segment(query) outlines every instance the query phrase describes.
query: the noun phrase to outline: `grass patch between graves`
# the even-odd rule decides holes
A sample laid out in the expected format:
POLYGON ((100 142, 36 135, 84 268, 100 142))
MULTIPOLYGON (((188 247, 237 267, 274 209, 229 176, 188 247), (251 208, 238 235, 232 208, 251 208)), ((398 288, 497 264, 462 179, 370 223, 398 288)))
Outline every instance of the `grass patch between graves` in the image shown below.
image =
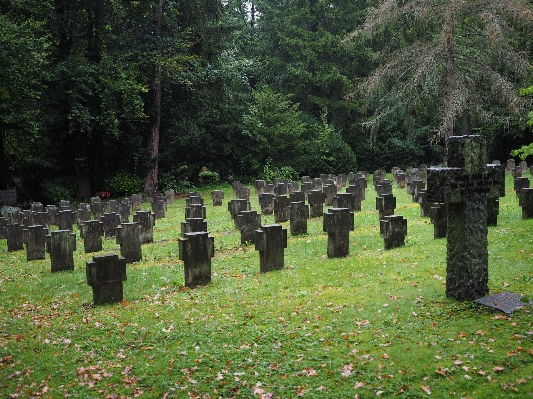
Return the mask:
MULTIPOLYGON (((154 229, 154 243, 143 245, 143 261, 128 265, 123 302, 112 306, 92 306, 92 289, 86 284, 85 264, 93 255, 83 253, 83 242, 78 238, 74 272, 50 273, 50 260, 27 262, 23 251, 8 254, 5 240, 0 241, 0 397, 80 398, 155 397, 176 398, 367 398, 371 397, 458 398, 528 397, 533 390, 533 317, 526 307, 510 316, 467 302, 458 302, 445 297, 446 239, 433 240, 433 228, 404 190, 393 189, 398 202, 396 212, 409 220, 405 247, 384 251, 379 229, 374 192, 370 181, 361 212, 355 213, 355 230, 350 235, 350 254, 344 259, 327 259, 327 236, 322 230, 322 218, 309 219, 308 235, 291 238, 290 233, 284 270, 259 274, 259 255, 252 246, 242 246, 227 209, 227 201, 234 196, 226 187, 223 207, 211 207, 210 193, 204 193, 209 231, 215 238, 215 256, 212 260, 213 279, 209 285, 192 289, 183 288, 183 264, 179 259, 177 239, 184 216, 184 198, 169 206, 165 219, 158 220, 154 229)), ((510 291, 533 297, 533 220, 524 220, 508 175, 506 197, 501 199, 498 226, 489 228, 489 283, 491 293, 510 291)), ((104 241, 105 252, 118 252, 118 246, 113 239, 104 241)), ((252 209, 260 210, 256 196, 252 196, 252 209)), ((263 217, 263 224, 273 223, 273 216, 263 217)))

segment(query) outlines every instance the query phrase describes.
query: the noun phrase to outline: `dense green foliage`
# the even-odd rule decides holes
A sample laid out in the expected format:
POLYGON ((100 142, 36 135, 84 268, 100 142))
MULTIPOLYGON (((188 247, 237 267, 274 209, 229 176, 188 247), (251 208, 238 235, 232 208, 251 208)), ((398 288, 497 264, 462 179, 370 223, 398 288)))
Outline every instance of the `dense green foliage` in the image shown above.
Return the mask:
MULTIPOLYGON (((348 46, 345 39, 363 25, 371 8, 384 2, 361 0, 174 0, 127 1, 123 0, 8 0, 0 4, 0 189, 16 186, 21 200, 43 200, 52 190, 42 183, 64 176, 90 178, 92 194, 107 189, 106 184, 117 174, 134 174, 145 184, 151 170, 156 172, 158 189, 174 188, 180 191, 217 179, 249 181, 274 170, 297 176, 364 170, 441 162, 443 141, 433 140, 442 109, 441 93, 434 96, 432 90, 443 83, 439 75, 424 76, 404 100, 394 100, 398 88, 393 82, 406 82, 409 74, 391 75, 370 100, 361 94, 366 78, 380 71, 383 63, 402 53, 415 66, 423 43, 439 42, 440 17, 424 19, 424 24, 409 17, 398 18, 374 31, 373 41, 352 41, 348 46), (379 129, 368 129, 369 123, 382 107, 392 109, 380 118, 379 129), (203 170, 217 174, 208 177, 203 170)), ((508 101, 521 86, 531 85, 524 68, 531 59, 532 37, 525 17, 516 19, 517 24, 488 24, 493 30, 486 29, 488 15, 512 15, 512 3, 531 9, 531 1, 506 0, 485 11, 464 6, 457 23, 457 70, 469 79, 459 81, 471 88, 487 87, 488 77, 503 76, 488 95, 480 89, 468 91, 473 131, 489 136, 489 158, 505 160, 511 150, 531 143, 531 130, 512 110, 522 110, 525 104, 508 101), (490 75, 471 62, 473 58, 490 67, 490 75), (521 64, 505 61, 514 53, 520 54, 521 64)), ((462 130, 459 116, 453 121, 458 134, 462 130)), ((419 15, 427 15, 422 2, 419 15)))

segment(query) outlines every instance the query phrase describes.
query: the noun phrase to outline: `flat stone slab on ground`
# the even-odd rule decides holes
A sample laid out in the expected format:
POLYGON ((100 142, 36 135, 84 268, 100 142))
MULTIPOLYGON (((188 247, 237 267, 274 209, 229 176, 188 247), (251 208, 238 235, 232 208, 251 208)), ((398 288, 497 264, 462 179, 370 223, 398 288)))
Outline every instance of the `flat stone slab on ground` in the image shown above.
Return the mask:
POLYGON ((533 306, 533 302, 529 301, 522 301, 522 295, 508 292, 501 292, 501 293, 489 295, 485 297, 474 300, 474 302, 497 309, 509 314, 513 313, 516 310, 525 306, 533 306))

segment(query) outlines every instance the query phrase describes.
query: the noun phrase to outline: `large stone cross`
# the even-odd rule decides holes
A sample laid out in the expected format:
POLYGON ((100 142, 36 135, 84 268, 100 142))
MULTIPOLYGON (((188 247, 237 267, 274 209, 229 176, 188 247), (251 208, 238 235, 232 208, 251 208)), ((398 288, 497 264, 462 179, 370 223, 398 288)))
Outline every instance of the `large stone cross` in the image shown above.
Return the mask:
POLYGON ((502 165, 486 164, 486 144, 484 136, 475 135, 471 136, 451 136, 448 142, 448 167, 428 168, 427 193, 428 201, 447 204, 447 261, 446 296, 459 300, 473 300, 488 294, 488 258, 487 197, 503 197, 505 193, 505 172, 502 165))

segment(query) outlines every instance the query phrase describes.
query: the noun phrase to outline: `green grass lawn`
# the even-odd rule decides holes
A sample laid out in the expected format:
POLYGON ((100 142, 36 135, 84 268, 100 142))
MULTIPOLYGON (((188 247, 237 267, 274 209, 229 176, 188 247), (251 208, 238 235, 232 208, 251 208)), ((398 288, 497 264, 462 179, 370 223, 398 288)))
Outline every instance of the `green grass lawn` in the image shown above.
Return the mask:
MULTIPOLYGON (((208 228, 215 241, 215 256, 212 260, 212 283, 193 289, 183 288, 183 263, 179 259, 177 239, 184 216, 184 198, 168 206, 167 218, 158 220, 154 229, 154 243, 143 245, 143 261, 127 265, 127 279, 124 283, 124 301, 115 305, 94 307, 91 288, 86 283, 85 266, 94 254, 85 254, 79 234, 73 272, 50 273, 50 260, 26 262, 25 251, 8 253, 5 239, 0 242, 0 397, 5 398, 132 398, 371 398, 375 397, 456 398, 533 397, 533 319, 530 309, 520 309, 511 316, 468 302, 458 302, 445 297, 446 239, 433 240, 433 227, 405 191, 394 188, 397 204, 396 212, 409 220, 405 247, 385 251, 375 207, 375 193, 370 181, 362 212, 355 212, 355 231, 350 233, 350 254, 344 259, 327 259, 327 238, 320 218, 309 219, 307 236, 289 237, 284 270, 260 274, 258 253, 253 246, 242 246, 227 209, 227 201, 235 197, 227 186, 223 207, 212 207, 209 192, 202 193, 206 203, 208 228)), ((489 227, 489 284, 491 293, 510 291, 533 297, 533 219, 522 220, 511 177, 507 176, 506 197, 501 199, 498 227, 489 227)), ((105 252, 120 251, 114 240, 104 241, 105 252)), ((260 211, 256 195, 251 196, 252 209, 260 211)), ((263 224, 273 223, 273 216, 263 217, 263 224)))

